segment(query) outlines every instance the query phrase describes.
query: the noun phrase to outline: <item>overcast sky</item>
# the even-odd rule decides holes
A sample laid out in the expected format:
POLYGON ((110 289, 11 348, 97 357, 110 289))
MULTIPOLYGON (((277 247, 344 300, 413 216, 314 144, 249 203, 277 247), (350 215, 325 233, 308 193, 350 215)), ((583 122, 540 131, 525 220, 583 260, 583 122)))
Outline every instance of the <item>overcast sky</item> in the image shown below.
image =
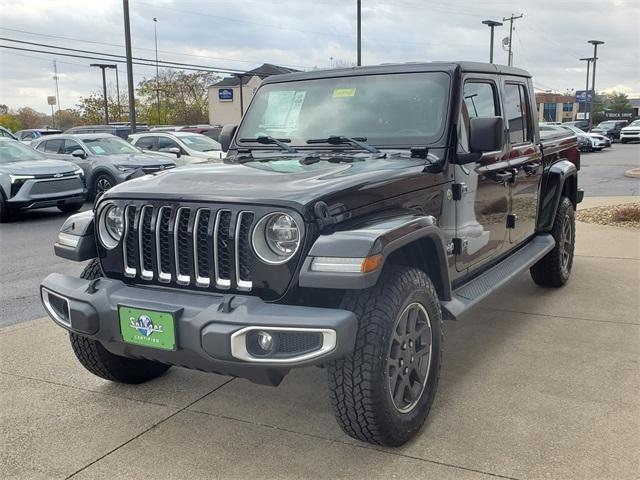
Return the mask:
MULTIPOLYGON (((640 0, 363 0, 363 64, 415 61, 450 60, 488 61, 489 29, 480 22, 522 13, 525 17, 516 21, 513 40, 514 64, 533 73, 535 86, 542 90, 584 89, 586 77, 585 63, 577 59, 593 54, 587 40, 596 39, 607 42, 598 51, 596 90, 617 90, 635 97, 640 96, 640 0)), ((330 67, 331 58, 345 62, 356 62, 356 0, 130 0, 132 39, 135 57, 154 58, 154 17, 158 18, 159 59, 246 70, 267 62, 303 69, 330 67)), ((121 0, 49 0, 11 1, 0 0, 0 37, 124 55, 124 32, 121 0)), ((60 83, 60 101, 62 108, 74 107, 79 97, 101 91, 100 70, 89 67, 90 60, 0 48, 0 102, 12 108, 28 106, 47 113, 46 96, 54 94, 52 59, 57 58, 60 83)), ((495 57, 498 63, 508 63, 499 41, 508 34, 508 23, 496 29, 495 57)), ((134 81, 154 75, 154 67, 134 66, 134 81)), ((2 40, 0 44, 29 48, 41 48, 2 40)), ((122 64, 120 79, 122 89, 126 85, 125 68, 122 64)), ((108 71, 110 84, 116 85, 113 73, 108 71)))

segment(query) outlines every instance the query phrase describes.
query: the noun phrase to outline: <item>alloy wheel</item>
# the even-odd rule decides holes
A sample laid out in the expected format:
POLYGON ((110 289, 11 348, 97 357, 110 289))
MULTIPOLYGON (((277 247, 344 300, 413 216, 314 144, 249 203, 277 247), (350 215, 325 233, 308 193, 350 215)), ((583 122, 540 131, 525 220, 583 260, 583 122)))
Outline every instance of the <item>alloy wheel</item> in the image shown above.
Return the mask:
POLYGON ((392 335, 387 361, 387 369, 390 395, 394 406, 401 413, 407 413, 415 408, 423 394, 429 375, 432 359, 432 329, 428 313, 422 304, 415 302, 407 306, 398 317, 392 335))
POLYGON ((573 232, 570 218, 567 214, 564 219, 561 235, 560 242, 561 266, 564 272, 567 272, 572 253, 573 232))
POLYGON ((100 177, 96 183, 96 195, 101 195, 112 187, 112 185, 108 178, 103 177, 100 177))

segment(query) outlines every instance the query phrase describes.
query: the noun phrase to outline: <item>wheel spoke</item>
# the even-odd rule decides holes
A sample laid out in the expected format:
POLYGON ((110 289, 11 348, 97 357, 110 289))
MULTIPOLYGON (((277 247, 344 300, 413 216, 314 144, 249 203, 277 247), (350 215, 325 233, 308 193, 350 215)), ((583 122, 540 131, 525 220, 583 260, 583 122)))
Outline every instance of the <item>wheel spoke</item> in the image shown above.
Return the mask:
POLYGON ((393 395, 395 406, 400 406, 404 405, 405 401, 405 393, 407 386, 406 377, 398 377, 396 381, 393 395))
POLYGON ((412 383, 409 383, 406 393, 406 398, 409 402, 413 402, 418 400, 423 389, 423 384, 417 380, 412 383))

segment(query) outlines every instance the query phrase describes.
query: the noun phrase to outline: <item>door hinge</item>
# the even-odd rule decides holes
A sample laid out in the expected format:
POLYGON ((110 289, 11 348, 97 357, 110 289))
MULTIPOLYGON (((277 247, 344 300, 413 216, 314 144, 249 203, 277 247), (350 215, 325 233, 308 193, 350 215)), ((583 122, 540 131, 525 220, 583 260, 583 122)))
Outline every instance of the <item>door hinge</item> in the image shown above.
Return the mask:
POLYGON ((466 183, 454 183, 451 188, 452 192, 452 198, 454 201, 458 201, 462 199, 463 195, 467 193, 468 191, 468 187, 466 183))
POLYGON ((453 238, 452 241, 452 254, 457 255, 462 254, 464 250, 468 246, 468 242, 466 239, 458 238, 453 238))
POLYGON ((507 215, 506 228, 509 229, 515 229, 517 220, 517 215, 515 214, 509 214, 507 215))

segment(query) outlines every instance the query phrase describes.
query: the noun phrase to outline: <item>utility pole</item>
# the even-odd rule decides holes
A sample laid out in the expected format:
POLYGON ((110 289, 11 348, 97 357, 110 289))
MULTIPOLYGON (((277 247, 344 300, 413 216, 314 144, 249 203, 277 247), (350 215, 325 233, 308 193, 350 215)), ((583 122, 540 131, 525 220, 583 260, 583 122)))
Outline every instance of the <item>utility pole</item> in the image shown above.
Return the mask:
POLYGON ((129 118, 131 133, 135 133, 136 131, 135 91, 134 93, 133 72, 131 37, 129 11, 129 4, 128 0, 123 0, 123 9, 125 38, 126 56, 127 70, 128 92, 129 114, 129 118))
POLYGON ((507 18, 503 18, 503 22, 508 20, 510 23, 509 44, 508 55, 508 65, 511 66, 513 65, 512 38, 513 30, 513 22, 517 19, 523 18, 523 13, 518 16, 514 16, 514 14, 511 15, 511 16, 507 18))
POLYGON ((56 92, 57 108, 58 112, 60 112, 59 86, 58 83, 59 78, 57 70, 57 63, 55 59, 53 61, 54 70, 54 74, 53 78, 55 81, 56 92))
POLYGON ((116 68, 116 65, 112 64, 100 64, 94 63, 96 64, 90 64, 91 67, 97 67, 102 70, 103 92, 104 105, 105 125, 109 125, 108 106, 108 101, 106 83, 106 76, 105 71, 107 68, 112 69, 116 68))
POLYGON ((361 49, 361 0, 357 0, 357 66, 362 66, 361 49))
POLYGON ((153 18, 154 24, 154 31, 155 49, 156 71, 156 85, 157 107, 157 119, 159 125, 160 123, 160 94, 159 77, 158 54, 157 31, 157 23, 158 21, 156 17, 153 18))
POLYGON ((586 61, 587 63, 586 82, 585 93, 584 106, 583 110, 585 115, 585 121, 586 119, 589 102, 588 98, 589 88, 589 80, 590 66, 591 62, 595 59, 588 57, 590 58, 581 58, 578 60, 582 61, 586 61))
POLYGON ((116 80, 117 100, 118 112, 116 120, 120 122, 121 114, 122 114, 121 107, 120 93, 119 84, 119 77, 118 68, 117 64, 115 64, 116 76, 116 80))
POLYGON ((594 46, 593 61, 592 92, 592 101, 589 108, 589 131, 593 126, 593 102, 594 104, 596 94, 595 89, 596 68, 597 58, 597 51, 598 45, 604 44, 605 42, 598 40, 591 40, 587 42, 594 46))
POLYGON ((493 60, 494 42, 494 28, 497 26, 501 26, 504 24, 502 23, 497 21, 489 20, 484 20, 486 21, 482 21, 482 24, 488 25, 490 28, 490 49, 489 62, 494 64, 493 60))

